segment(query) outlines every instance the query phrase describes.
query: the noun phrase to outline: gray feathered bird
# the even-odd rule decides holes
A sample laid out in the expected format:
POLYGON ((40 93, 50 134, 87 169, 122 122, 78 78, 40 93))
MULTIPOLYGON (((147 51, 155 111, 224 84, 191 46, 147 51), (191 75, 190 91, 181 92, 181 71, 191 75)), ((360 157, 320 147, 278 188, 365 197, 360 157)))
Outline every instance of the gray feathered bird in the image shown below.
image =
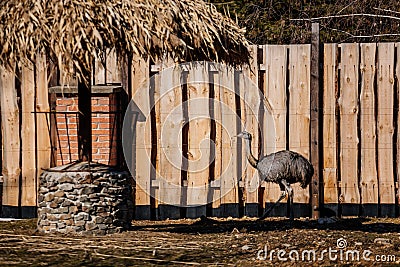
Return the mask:
POLYGON ((251 147, 252 135, 245 131, 236 136, 245 139, 246 152, 249 163, 258 170, 260 179, 269 182, 277 183, 280 187, 281 195, 277 202, 272 205, 259 219, 265 219, 275 206, 288 194, 288 205, 290 205, 290 219, 294 219, 293 208, 293 189, 291 188, 291 184, 300 183, 300 186, 304 189, 310 184, 314 171, 313 167, 309 161, 301 155, 295 152, 286 150, 281 151, 267 155, 257 160, 252 154, 251 147))

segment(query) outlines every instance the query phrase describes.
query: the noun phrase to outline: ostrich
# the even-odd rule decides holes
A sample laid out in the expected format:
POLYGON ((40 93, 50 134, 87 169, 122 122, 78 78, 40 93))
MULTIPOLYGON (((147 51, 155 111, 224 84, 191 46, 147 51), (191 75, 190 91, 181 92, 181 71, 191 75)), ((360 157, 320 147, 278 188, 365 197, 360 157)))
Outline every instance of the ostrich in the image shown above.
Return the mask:
POLYGON ((247 158, 251 166, 257 169, 259 174, 260 179, 270 182, 276 183, 280 186, 281 194, 280 198, 258 219, 260 220, 265 219, 275 206, 288 194, 288 205, 290 205, 290 219, 294 220, 293 205, 293 190, 290 184, 299 183, 304 190, 309 184, 313 175, 314 171, 313 167, 309 161, 301 155, 292 151, 284 150, 267 155, 258 160, 252 155, 251 147, 252 135, 245 130, 236 136, 245 139, 245 142, 247 158))

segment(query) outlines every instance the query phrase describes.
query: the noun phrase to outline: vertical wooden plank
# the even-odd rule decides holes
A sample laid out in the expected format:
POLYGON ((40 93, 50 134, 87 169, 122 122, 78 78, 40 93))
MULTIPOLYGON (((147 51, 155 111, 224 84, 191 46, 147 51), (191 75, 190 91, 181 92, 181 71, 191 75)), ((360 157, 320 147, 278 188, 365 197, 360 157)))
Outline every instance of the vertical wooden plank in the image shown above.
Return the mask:
POLYGON ((324 44, 324 78, 323 101, 323 153, 324 157, 323 162, 324 201, 324 207, 333 210, 337 215, 338 209, 338 193, 337 152, 336 135, 337 137, 336 101, 338 86, 338 49, 337 44, 324 44))
POLYGON ((35 116, 34 112, 35 98, 35 81, 33 63, 29 67, 22 67, 21 74, 21 107, 22 111, 21 116, 21 146, 22 150, 21 157, 22 161, 21 172, 22 176, 21 183, 21 218, 33 218, 36 214, 36 195, 37 191, 36 180, 36 173, 35 132, 35 116))
POLYGON ((320 85, 319 68, 320 70, 319 38, 320 32, 319 27, 319 23, 312 23, 311 52, 311 62, 310 71, 311 75, 310 80, 310 139, 310 161, 314 168, 314 174, 310 185, 311 191, 311 197, 312 217, 317 220, 320 216, 320 154, 322 146, 322 140, 320 140, 320 124, 323 124, 320 120, 320 96, 320 85))
MULTIPOLYGON (((240 77, 239 84, 240 96, 245 101, 241 101, 242 107, 242 111, 241 115, 246 131, 252 134, 252 152, 258 159, 259 143, 259 125, 258 121, 260 108, 260 92, 258 86, 258 69, 257 56, 258 46, 254 45, 249 48, 252 58, 249 66, 244 67, 242 75, 240 77)), ((244 184, 244 189, 245 207, 244 214, 251 217, 258 216, 259 206, 258 192, 259 186, 259 179, 257 170, 254 168, 247 162, 245 145, 243 141, 242 150, 243 159, 246 163, 241 166, 243 167, 241 173, 244 184)))
MULTIPOLYGON (((93 72, 94 72, 93 82, 95 85, 99 85, 106 84, 106 71, 104 67, 104 63, 101 58, 96 57, 94 63, 94 68, 93 72)), ((104 58, 103 60, 105 60, 104 58)))
MULTIPOLYGON (((397 109, 397 121, 394 122, 397 123, 397 136, 395 136, 397 144, 397 147, 394 147, 394 149, 397 149, 396 158, 397 163, 397 169, 395 169, 396 177, 396 185, 397 195, 396 193, 397 199, 397 205, 399 205, 400 203, 400 193, 399 189, 400 177, 400 131, 399 127, 400 123, 400 111, 398 106, 397 109)), ((396 49, 397 49, 396 53, 397 57, 395 58, 396 62, 395 71, 397 79, 396 78, 397 84, 397 98, 399 103, 400 101, 400 78, 399 80, 400 74, 400 43, 396 43, 396 49)), ((397 105, 400 105, 398 102, 397 105)))
POLYGON ((238 161, 238 153, 237 138, 233 138, 237 133, 237 126, 240 122, 237 116, 236 111, 234 78, 235 74, 233 69, 229 67, 222 67, 219 73, 219 80, 221 85, 219 93, 221 113, 221 125, 222 129, 221 138, 222 155, 221 164, 222 169, 220 179, 221 209, 221 215, 225 217, 238 215, 238 210, 237 203, 239 203, 238 196, 238 182, 239 178, 237 177, 238 161))
POLYGON ((378 43, 378 54, 377 61, 378 65, 377 72, 377 104, 378 108, 377 113, 378 163, 378 176, 379 186, 380 208, 380 216, 386 216, 395 217, 395 186, 393 170, 393 139, 394 127, 393 123, 394 91, 394 43, 378 43))
MULTIPOLYGON (((60 79, 59 84, 67 86, 76 86, 78 85, 78 81, 76 77, 73 75, 69 74, 65 72, 64 72, 63 68, 60 68, 60 79)), ((71 70, 75 69, 74 68, 73 65, 70 65, 69 68, 71 70)), ((69 72, 72 73, 74 72, 69 72)))
MULTIPOLYGON (((310 147, 310 92, 310 45, 290 45, 289 48, 289 110, 289 149, 299 153, 309 159, 310 147)), ((309 195, 309 190, 303 189, 297 184, 293 185, 294 193, 295 216, 310 216, 309 195)))
POLYGON ((131 87, 131 92, 135 112, 137 112, 135 134, 134 132, 135 144, 132 160, 132 165, 134 169, 136 186, 135 195, 135 200, 136 210, 135 215, 136 219, 150 219, 150 208, 151 170, 151 161, 150 157, 151 153, 151 133, 150 110, 150 91, 149 84, 145 81, 149 76, 149 70, 148 61, 138 57, 132 59, 131 87))
POLYGON ((375 66, 376 44, 372 43, 361 44, 361 62, 360 66, 361 72, 360 113, 361 146, 361 163, 360 178, 361 196, 360 194, 363 210, 363 215, 368 216, 378 216, 378 185, 376 159, 376 134, 375 99, 375 90, 374 86, 375 78, 375 66))
MULTIPOLYGON (((49 118, 49 114, 45 114, 41 113, 36 115, 36 130, 38 134, 36 138, 37 146, 36 175, 37 179, 41 174, 43 170, 50 167, 51 150, 50 135, 48 125, 50 122, 49 118)), ((49 103, 49 98, 47 69, 46 58, 44 55, 38 55, 36 62, 36 105, 35 107, 37 112, 47 112, 50 110, 49 103)))
MULTIPOLYGON (((287 125, 286 127, 287 107, 286 82, 287 78, 287 47, 283 45, 264 45, 263 49, 265 69, 264 86, 263 90, 266 98, 271 106, 271 111, 264 109, 263 113, 264 116, 262 138, 263 136, 262 147, 263 154, 268 154, 286 149, 287 136, 286 135, 287 125)), ((266 183, 264 197, 265 208, 268 209, 271 205, 277 201, 280 195, 280 189, 278 185, 274 183, 266 183)), ((287 214, 285 206, 287 205, 283 203, 271 211, 271 216, 286 216, 287 214)))
POLYGON ((19 115, 19 111, 17 103, 17 94, 15 86, 15 75, 3 67, 0 67, 0 92, 1 110, 3 145, 3 178, 2 213, 2 217, 12 217, 17 218, 19 215, 19 192, 20 186, 19 179, 21 170, 19 165, 20 161, 20 152, 19 115))
POLYGON ((223 87, 220 82, 220 74, 217 69, 210 71, 210 83, 213 83, 214 89, 214 96, 213 113, 212 117, 215 122, 215 150, 214 173, 214 180, 211 187, 212 193, 212 215, 216 217, 222 217, 221 208, 221 177, 223 173, 222 158, 223 160, 222 134, 223 134, 222 115, 221 98, 221 94, 223 90, 223 87))
MULTIPOLYGON (((47 83, 49 87, 54 86, 61 85, 59 84, 58 75, 58 67, 56 63, 51 60, 46 60, 47 62, 46 67, 47 71, 46 76, 47 74, 47 83)), ((42 57, 44 56, 42 55, 38 55, 39 58, 37 58, 37 63, 43 61, 42 57)))
POLYGON ((174 218, 176 213, 175 206, 170 205, 166 205, 162 203, 162 196, 165 185, 161 184, 165 181, 161 174, 163 165, 161 162, 164 160, 162 159, 164 146, 161 141, 162 137, 163 122, 161 118, 161 87, 163 86, 162 77, 161 77, 163 72, 175 63, 167 58, 169 57, 164 57, 150 66, 151 71, 158 72, 153 75, 151 73, 150 86, 154 92, 154 105, 156 136, 156 156, 155 154, 156 180, 154 186, 152 186, 152 194, 154 203, 152 203, 152 207, 156 213, 156 218, 159 219, 174 218))
MULTIPOLYGON (((152 137, 154 143, 154 138, 156 143, 155 167, 155 177, 156 183, 151 189, 152 197, 154 197, 150 200, 155 202, 151 204, 151 208, 154 209, 156 219, 163 219, 163 210, 159 211, 160 193, 163 192, 159 182, 162 178, 161 173, 162 168, 161 159, 163 145, 161 142, 162 131, 161 108, 160 104, 161 96, 161 75, 160 71, 164 69, 162 66, 158 73, 150 73, 150 79, 149 83, 152 91, 154 91, 154 99, 155 127, 156 133, 152 133, 156 135, 156 138, 152 137)), ((152 66, 149 66, 151 71, 152 66)), ((160 65, 164 65, 161 62, 160 65)))
POLYGON ((206 214, 206 208, 208 192, 210 145, 210 134, 211 128, 209 108, 209 100, 208 69, 207 65, 199 64, 190 65, 190 70, 188 76, 188 108, 189 122, 188 145, 188 168, 187 215, 188 218, 199 217, 206 214))
POLYGON ((118 60, 116 51, 117 50, 114 49, 107 51, 106 58, 106 65, 105 82, 108 84, 112 84, 121 83, 121 77, 117 61, 118 60))
POLYGON ((160 174, 159 180, 160 192, 160 202, 158 207, 159 211, 160 219, 164 219, 168 218, 175 219, 180 218, 181 194, 181 176, 182 158, 181 141, 182 129, 184 121, 182 105, 181 70, 179 66, 174 66, 172 60, 162 64, 165 68, 160 74, 160 94, 159 105, 160 129, 159 131, 160 139, 158 140, 160 152, 159 167, 158 171, 160 174), (173 66, 169 68, 166 66, 173 66))
POLYGON ((354 43, 341 45, 341 67, 339 104, 340 108, 340 161, 341 183, 342 215, 358 215, 359 211, 360 197, 358 183, 358 146, 357 119, 359 106, 358 105, 358 85, 359 51, 359 45, 354 43))

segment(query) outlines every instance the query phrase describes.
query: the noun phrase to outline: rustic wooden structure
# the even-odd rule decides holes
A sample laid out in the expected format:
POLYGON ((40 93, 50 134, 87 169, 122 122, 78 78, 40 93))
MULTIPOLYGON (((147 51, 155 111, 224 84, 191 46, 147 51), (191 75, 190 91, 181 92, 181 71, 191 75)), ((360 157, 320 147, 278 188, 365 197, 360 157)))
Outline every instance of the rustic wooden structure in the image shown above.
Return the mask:
MULTIPOLYGON (((252 47, 253 58, 251 64, 243 69, 219 68, 212 64, 204 64, 205 68, 197 68, 189 64, 180 67, 169 61, 153 64, 141 59, 132 60, 124 78, 116 79, 133 99, 145 117, 132 118, 132 128, 135 132, 136 143, 132 148, 130 162, 136 182, 135 195, 136 219, 195 217, 203 215, 226 216, 256 216, 278 198, 279 189, 275 184, 258 183, 254 189, 253 178, 256 174, 246 163, 241 142, 230 138, 244 128, 253 133, 253 152, 262 154, 284 149, 294 150, 311 159, 315 166, 321 166, 312 188, 308 190, 295 189, 296 216, 312 216, 316 210, 323 216, 328 208, 340 215, 397 216, 398 212, 399 142, 399 76, 398 43, 361 44, 326 44, 320 47, 320 87, 311 84, 317 76, 312 67, 314 53, 311 45, 265 45, 252 47), (316 152, 320 156, 319 164, 313 156, 316 152), (312 96, 317 89, 319 96, 312 96), (153 79, 145 80, 154 73, 153 79), (209 164, 203 165, 205 158, 209 164)), ((8 70, 2 70, 0 86, 15 90, 1 90, 3 157, 3 174, 8 180, 3 186, 3 216, 15 214, 15 210, 23 217, 34 215, 36 182, 40 169, 50 166, 50 137, 47 126, 48 114, 42 113, 32 116, 32 112, 49 111, 49 96, 37 88, 47 88, 47 66, 44 60, 37 63, 34 68, 21 69, 17 81, 8 70), (35 101, 23 101, 30 94, 35 101)), ((103 69, 96 74, 92 81, 103 80, 109 70, 103 69)), ((287 210, 279 207, 274 211, 273 216, 286 216, 287 210)))
MULTIPOLYGON (((50 106, 51 110, 37 111, 35 106, 36 96, 41 96, 48 91, 39 92, 35 89, 47 89, 37 84, 39 80, 47 82, 42 73, 35 81, 35 73, 40 69, 46 73, 45 69, 36 66, 43 58, 56 67, 62 79, 62 85, 77 83, 79 116, 78 139, 79 160, 90 162, 92 157, 91 96, 91 77, 94 60, 96 71, 101 71, 99 64, 107 51, 115 51, 113 60, 108 64, 104 74, 97 77, 96 81, 118 75, 116 57, 129 59, 128 70, 124 80, 124 84, 129 96, 134 83, 129 70, 132 57, 150 58, 154 59, 161 58, 167 53, 175 60, 218 60, 236 66, 248 61, 247 41, 241 28, 229 18, 225 17, 210 5, 202 1, 181 1, 177 4, 173 1, 160 2, 152 0, 126 2, 122 5, 115 5, 114 1, 61 3, 58 1, 48 0, 38 4, 34 1, 16 2, 8 2, 1 6, 0 13, 1 20, 0 31, 8 33, 0 41, 1 52, 0 57, 2 106, 5 106, 2 117, 6 138, 4 158, 6 162, 3 172, 5 193, 4 213, 8 216, 25 217, 22 207, 36 203, 37 175, 33 179, 33 174, 43 166, 35 166, 38 157, 32 157, 33 150, 41 149, 35 137, 36 125, 32 128, 32 121, 38 122, 31 113, 54 113, 54 105, 50 106), (124 25, 124 27, 115 27, 115 25, 124 25), (21 22, 16 26, 15 21, 21 22), (159 16, 160 12, 166 16, 159 16)), ((49 81, 53 82, 55 67, 49 69, 53 76, 49 81)), ((54 137, 54 131, 49 131, 50 137, 54 137)), ((41 159, 38 164, 48 164, 41 159)), ((56 161, 52 156, 51 163, 56 161)), ((37 101, 45 105, 44 101, 37 101)), ((46 121, 52 120, 47 117, 46 121)))

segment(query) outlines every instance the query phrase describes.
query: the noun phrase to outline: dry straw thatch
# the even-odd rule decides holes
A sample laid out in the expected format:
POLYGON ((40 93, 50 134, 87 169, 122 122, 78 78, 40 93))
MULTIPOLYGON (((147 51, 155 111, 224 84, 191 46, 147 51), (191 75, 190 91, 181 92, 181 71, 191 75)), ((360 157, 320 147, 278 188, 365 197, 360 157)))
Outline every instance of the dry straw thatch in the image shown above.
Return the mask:
POLYGON ((5 0, 0 2, 0 65, 9 66, 16 62, 24 64, 35 61, 37 53, 44 53, 50 58, 57 62, 63 72, 71 74, 75 67, 78 77, 88 69, 94 57, 101 57, 107 48, 115 48, 119 55, 140 55, 145 58, 149 57, 156 58, 163 56, 167 52, 175 58, 190 60, 214 60, 234 65, 240 64, 248 60, 247 42, 244 36, 244 29, 239 28, 232 20, 217 12, 214 7, 201 1, 179 0, 93 0, 89 1, 75 0, 5 0))

